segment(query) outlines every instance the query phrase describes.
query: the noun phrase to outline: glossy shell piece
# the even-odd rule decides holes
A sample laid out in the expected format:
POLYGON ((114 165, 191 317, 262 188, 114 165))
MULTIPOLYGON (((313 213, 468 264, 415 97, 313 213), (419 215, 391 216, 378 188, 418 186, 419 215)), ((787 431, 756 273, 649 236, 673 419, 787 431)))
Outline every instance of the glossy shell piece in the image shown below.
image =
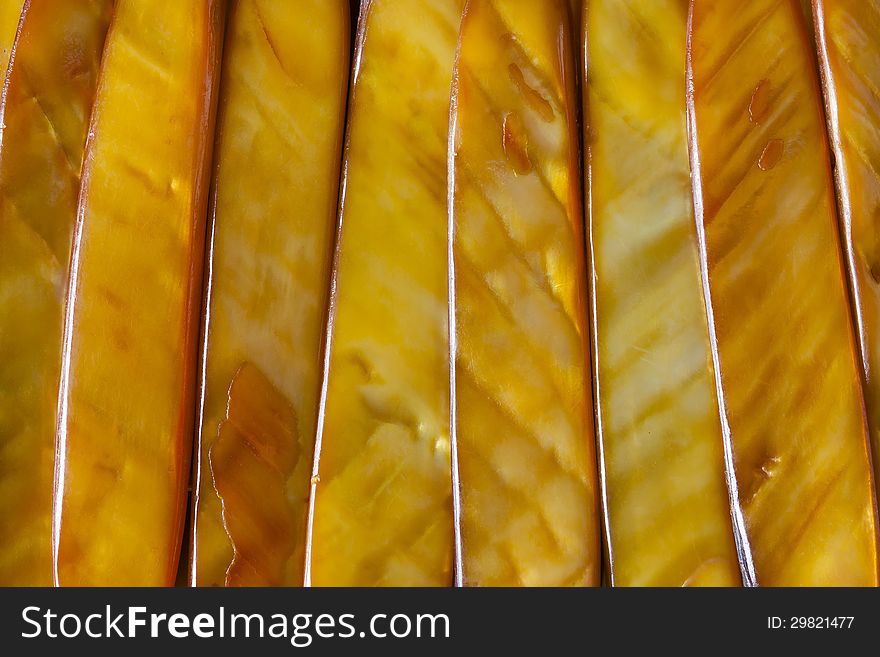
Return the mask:
POLYGON ((852 297, 853 313, 861 352, 865 382, 865 398, 875 464, 875 482, 880 471, 880 349, 880 3, 876 0, 814 0, 815 29, 826 104, 826 114, 831 145, 835 158, 835 177, 841 230, 852 297))
POLYGON ((714 335, 715 366, 720 376, 723 426, 733 448, 737 486, 759 585, 877 585, 876 512, 858 367, 838 238, 837 221, 820 89, 800 2, 793 0, 759 0, 747 3, 730 0, 692 0, 688 60, 688 112, 696 217, 706 267, 707 305, 714 335))
POLYGON ((0 296, 4 309, 0 314, 0 455, 0 585, 48 585, 52 584, 51 536, 56 416, 65 297, 68 284, 68 266, 76 216, 83 151, 96 87, 100 58, 113 4, 109 0, 58 0, 26 2, 0 109, 0 124, 4 125, 0 150, 0 296))
POLYGON ((688 0, 591 0, 586 13, 585 164, 589 190, 588 219, 591 237, 597 413, 604 468, 609 580, 616 586, 738 585, 742 582, 737 553, 729 492, 694 220, 686 129, 685 70, 688 0))
POLYGON ((446 152, 451 80, 463 0, 374 0, 362 3, 353 68, 340 216, 333 276, 327 358, 313 482, 313 507, 307 582, 314 585, 449 585, 452 581, 453 539, 448 397, 446 152))
POLYGON ((230 10, 222 73, 213 201, 209 221, 205 329, 195 487, 191 577, 192 585, 302 585, 307 511, 322 360, 321 353, 337 203, 350 54, 349 3, 345 0, 241 0, 230 10))
POLYGON ((454 309, 454 423, 460 484, 462 584, 480 586, 523 586, 597 585, 600 578, 599 514, 591 397, 585 268, 572 27, 565 2, 481 1, 470 0, 463 19, 454 82, 450 143, 451 220, 454 309))
POLYGON ((86 153, 68 300, 58 426, 54 531, 56 582, 63 585, 168 585, 175 583, 190 469, 205 226, 219 63, 226 3, 214 0, 199 2, 119 0, 109 30, 86 153))

